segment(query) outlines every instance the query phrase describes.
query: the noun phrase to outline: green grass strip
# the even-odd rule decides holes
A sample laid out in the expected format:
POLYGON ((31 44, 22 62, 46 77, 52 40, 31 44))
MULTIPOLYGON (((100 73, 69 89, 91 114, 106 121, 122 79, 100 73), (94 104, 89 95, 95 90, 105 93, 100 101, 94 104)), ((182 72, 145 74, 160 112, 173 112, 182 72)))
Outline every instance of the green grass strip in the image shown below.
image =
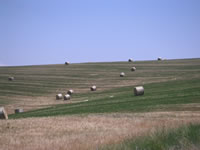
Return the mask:
POLYGON ((200 124, 189 124, 191 125, 184 126, 177 129, 173 129, 167 130, 164 129, 153 134, 148 136, 143 137, 139 137, 136 139, 132 139, 126 140, 123 142, 119 144, 115 145, 109 145, 105 147, 102 148, 102 150, 114 150, 112 149, 119 150, 189 150, 200 149, 200 124))
POLYGON ((133 91, 133 87, 126 87, 114 89, 107 91, 103 92, 91 93, 91 96, 88 95, 90 101, 86 102, 68 104, 56 105, 56 106, 43 109, 36 110, 19 114, 15 114, 8 116, 11 118, 37 117, 55 116, 62 115, 78 114, 101 113, 124 112, 143 112, 154 111, 162 109, 162 111, 166 110, 170 110, 170 107, 174 107, 175 104, 183 104, 200 103, 200 78, 195 80, 188 80, 172 81, 160 83, 155 83, 144 85, 145 90, 145 94, 142 96, 134 96, 133 91), (108 94, 109 95, 114 95, 114 98, 109 98, 108 94), (102 97, 98 98, 100 94, 102 97))

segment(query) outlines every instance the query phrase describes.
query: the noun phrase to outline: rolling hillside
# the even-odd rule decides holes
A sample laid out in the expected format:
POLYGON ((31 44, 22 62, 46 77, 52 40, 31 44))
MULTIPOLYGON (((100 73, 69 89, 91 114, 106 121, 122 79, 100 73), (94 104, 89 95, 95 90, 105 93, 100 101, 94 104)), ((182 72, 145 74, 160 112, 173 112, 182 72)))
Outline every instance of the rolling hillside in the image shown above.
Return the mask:
POLYGON ((150 150, 171 149, 175 147, 199 148, 199 144, 200 104, 200 59, 184 59, 180 60, 148 61, 124 62, 90 63, 63 65, 24 66, 16 67, 0 67, 0 106, 4 106, 9 113, 9 119, 5 121, 0 121, 0 150, 8 149, 13 150, 19 149, 24 150, 28 149, 33 150, 59 149, 63 150, 67 149, 71 150, 106 149, 139 149, 146 149, 148 146, 150 150), (55 96, 58 92, 65 94, 70 88, 75 91, 70 101, 56 100, 55 96), (146 93, 142 96, 134 96, 133 88, 138 85, 143 85, 146 93), (14 108, 22 108, 26 111, 24 113, 14 114, 14 108), (93 92, 89 90, 92 85, 97 85, 97 91, 93 92), (126 77, 120 77, 120 72, 125 72, 126 77), (8 81, 9 76, 15 77, 14 81, 8 81), (133 66, 137 68, 135 72, 130 71, 133 66))
MULTIPOLYGON (((150 109, 154 106, 159 109, 158 105, 166 104, 198 103, 199 98, 200 80, 200 59, 184 59, 182 60, 147 61, 125 62, 95 63, 91 63, 63 65, 26 66, 14 67, 0 67, 0 105, 4 106, 8 109, 9 113, 13 113, 13 109, 17 107, 21 107, 25 109, 25 111, 35 109, 52 106, 56 104, 63 104, 60 106, 56 106, 56 109, 64 107, 69 107, 65 113, 78 113, 76 109, 80 110, 79 113, 88 112, 92 109, 91 112, 136 111, 138 108, 141 112, 143 108, 137 107, 132 107, 131 105, 136 106, 140 105, 146 108, 146 104, 150 109), (68 89, 73 89, 75 93, 70 101, 59 101, 54 98, 57 93, 66 93, 68 89), (133 87, 137 85, 144 85, 145 89, 145 95, 142 97, 133 97, 133 87), (93 85, 96 85, 98 90, 95 92, 91 92, 89 88, 93 85), (8 76, 15 76, 15 81, 8 81, 8 76), (130 70, 133 65, 138 69, 134 72, 130 70), (120 72, 125 72, 126 76, 122 77, 119 76, 120 72), (89 107, 86 110, 82 110, 85 106, 89 107), (91 108, 89 105, 96 106, 91 108), (124 105, 122 108, 120 104, 124 105), (102 104, 104 107, 100 108, 102 104), (77 103, 75 104, 69 104, 70 103, 77 103)), ((57 114, 62 114, 62 111, 57 114)))

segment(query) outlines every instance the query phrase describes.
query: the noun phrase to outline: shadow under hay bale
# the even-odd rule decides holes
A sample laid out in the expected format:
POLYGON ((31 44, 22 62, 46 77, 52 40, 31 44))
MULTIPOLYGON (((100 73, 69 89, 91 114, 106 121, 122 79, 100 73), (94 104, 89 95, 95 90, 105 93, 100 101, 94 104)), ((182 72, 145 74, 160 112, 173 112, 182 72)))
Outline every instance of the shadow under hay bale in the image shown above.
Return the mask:
POLYGON ((132 67, 131 70, 132 71, 136 71, 136 67, 132 67))
POLYGON ((67 93, 64 97, 64 100, 70 100, 71 96, 68 94, 67 93))
POLYGON ((56 100, 59 100, 63 98, 63 95, 61 94, 57 94, 56 96, 56 100))
POLYGON ((24 112, 25 111, 21 108, 17 108, 19 109, 15 109, 15 114, 24 112))
POLYGON ((13 81, 14 79, 14 77, 9 77, 8 79, 9 81, 13 81))
POLYGON ((8 119, 8 116, 6 110, 5 111, 4 107, 0 107, 0 119, 8 119))
POLYGON ((129 62, 133 62, 133 59, 131 58, 127 61, 129 62))
POLYGON ((123 73, 122 71, 120 74, 120 77, 124 77, 125 75, 124 71, 123 73))
POLYGON ((160 57, 159 56, 157 60, 160 61, 163 59, 160 57))
POLYGON ((144 87, 142 86, 137 86, 139 87, 135 87, 134 90, 134 94, 135 96, 144 95, 144 87))
POLYGON ((92 90, 90 91, 96 91, 97 89, 97 87, 96 86, 92 86, 90 89, 92 90))
POLYGON ((70 63, 69 62, 65 62, 65 65, 69 65, 70 63))
POLYGON ((72 95, 74 92, 71 88, 67 93, 67 94, 72 95))

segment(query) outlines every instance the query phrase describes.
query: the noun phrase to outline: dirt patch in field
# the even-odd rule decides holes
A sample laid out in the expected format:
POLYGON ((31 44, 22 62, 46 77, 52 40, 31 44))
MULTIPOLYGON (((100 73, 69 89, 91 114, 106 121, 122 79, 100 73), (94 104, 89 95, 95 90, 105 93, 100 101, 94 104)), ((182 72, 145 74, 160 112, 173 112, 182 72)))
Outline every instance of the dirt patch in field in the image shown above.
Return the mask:
POLYGON ((200 118, 200 112, 193 112, 163 112, 141 113, 137 113, 133 114, 129 113, 122 114, 118 113, 108 114, 100 114, 84 116, 78 116, 76 115, 72 116, 58 117, 36 118, 31 118, 12 120, 0 120, 0 150, 6 150, 4 149, 15 150, 27 150, 25 149, 34 150, 49 150, 53 149, 66 150, 80 150, 97 149, 102 146, 106 144, 111 144, 118 143, 128 138, 132 137, 136 137, 148 134, 162 128, 175 128, 181 125, 191 123, 200 123, 199 116, 200 118))
POLYGON ((13 98, 13 101, 15 101, 11 104, 6 105, 5 107, 8 114, 13 114, 15 109, 18 108, 23 108, 25 112, 26 111, 37 109, 53 106, 56 104, 62 104, 71 103, 71 101, 57 100, 56 99, 55 95, 51 95, 53 96, 43 97, 45 96, 38 97, 22 96, 17 96, 13 98))

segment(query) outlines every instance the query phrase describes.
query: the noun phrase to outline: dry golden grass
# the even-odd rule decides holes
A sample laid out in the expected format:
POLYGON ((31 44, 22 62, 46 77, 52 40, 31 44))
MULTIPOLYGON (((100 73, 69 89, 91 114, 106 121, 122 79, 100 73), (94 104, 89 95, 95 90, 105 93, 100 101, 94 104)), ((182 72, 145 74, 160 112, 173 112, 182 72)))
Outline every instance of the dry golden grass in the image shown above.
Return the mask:
POLYGON ((38 97, 22 96, 16 96, 14 99, 15 102, 7 105, 5 107, 8 114, 10 114, 14 113, 14 109, 19 108, 23 108, 25 112, 26 111, 36 109, 47 107, 54 106, 52 105, 59 104, 63 104, 70 103, 70 101, 56 100, 55 95, 52 95, 47 97, 43 96, 38 97))
POLYGON ((0 120, 0 150, 53 150, 57 149, 62 150, 81 150, 96 149, 106 144, 112 144, 120 142, 128 138, 141 136, 155 131, 161 128, 175 128, 181 125, 191 123, 200 123, 200 112, 154 112, 150 113, 138 113, 134 114, 128 113, 122 114, 118 113, 108 114, 100 114, 84 116, 79 116, 75 115, 73 116, 38 118, 31 118, 12 120, 0 120))

